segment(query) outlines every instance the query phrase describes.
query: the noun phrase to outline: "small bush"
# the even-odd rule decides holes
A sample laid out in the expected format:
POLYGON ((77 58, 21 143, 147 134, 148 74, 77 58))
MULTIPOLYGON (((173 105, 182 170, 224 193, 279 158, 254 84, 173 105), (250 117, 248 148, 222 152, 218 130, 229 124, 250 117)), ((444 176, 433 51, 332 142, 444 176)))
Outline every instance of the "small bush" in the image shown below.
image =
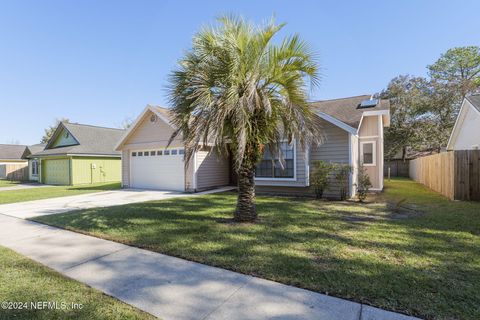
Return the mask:
POLYGON ((361 203, 362 202, 366 199, 369 190, 372 186, 372 184, 368 175, 365 168, 364 167, 360 167, 358 173, 357 179, 357 183, 355 184, 357 193, 357 197, 361 203))
POLYGON ((335 180, 339 183, 340 189, 340 200, 344 200, 347 198, 349 187, 349 178, 351 170, 351 166, 344 164, 335 164, 334 167, 335 175, 334 173, 335 180))
POLYGON ((310 176, 310 185, 314 188, 316 197, 318 199, 322 198, 324 191, 328 189, 330 182, 329 176, 331 175, 334 169, 334 165, 330 163, 323 161, 319 160, 312 163, 312 168, 310 176))

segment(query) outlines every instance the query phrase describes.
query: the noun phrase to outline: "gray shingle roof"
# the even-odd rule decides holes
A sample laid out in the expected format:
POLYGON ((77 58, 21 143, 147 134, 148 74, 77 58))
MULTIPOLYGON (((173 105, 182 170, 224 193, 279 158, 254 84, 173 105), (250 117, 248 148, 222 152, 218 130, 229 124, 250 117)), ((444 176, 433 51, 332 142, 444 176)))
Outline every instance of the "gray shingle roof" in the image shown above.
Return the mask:
POLYGON ((476 94, 466 97, 469 102, 480 112, 480 94, 476 94))
MULTIPOLYGON (((64 155, 68 154, 78 154, 120 156, 121 152, 114 150, 115 146, 126 131, 122 129, 109 128, 87 125, 71 123, 62 123, 58 126, 63 126, 79 143, 78 145, 66 146, 63 147, 49 148, 31 155, 34 156, 64 155)), ((58 128, 56 132, 60 132, 58 128)))
POLYGON ((46 144, 37 144, 28 146, 27 147, 29 154, 39 153, 37 152, 43 151, 46 146, 46 144))
POLYGON ((390 106, 389 100, 381 99, 375 107, 365 108, 359 108, 361 101, 370 99, 370 95, 361 95, 361 96, 319 101, 310 103, 312 107, 315 110, 325 113, 345 123, 354 128, 358 128, 363 112, 368 111, 389 110, 390 106))
POLYGON ((1 144, 0 145, 0 160, 22 160, 22 157, 27 147, 28 146, 22 145, 1 144))
MULTIPOLYGON (((362 115, 364 111, 385 110, 390 110, 390 101, 385 99, 380 99, 378 104, 374 107, 366 108, 359 108, 361 101, 370 99, 371 95, 360 95, 360 96, 318 101, 309 103, 313 109, 327 114, 349 125, 354 128, 358 128, 362 115)), ((155 110, 156 110, 169 120, 173 119, 172 118, 171 110, 164 107, 154 106, 155 110)))

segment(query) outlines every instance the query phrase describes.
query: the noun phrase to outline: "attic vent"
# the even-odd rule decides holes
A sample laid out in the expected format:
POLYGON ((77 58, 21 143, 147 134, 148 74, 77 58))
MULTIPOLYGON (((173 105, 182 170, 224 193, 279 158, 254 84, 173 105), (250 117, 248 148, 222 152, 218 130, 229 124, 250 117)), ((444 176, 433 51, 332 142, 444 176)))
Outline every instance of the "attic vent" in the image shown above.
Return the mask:
POLYGON ((150 122, 152 122, 153 123, 157 121, 157 116, 153 114, 152 114, 150 118, 150 122))
POLYGON ((378 99, 366 99, 368 100, 363 100, 359 106, 359 108, 370 108, 375 107, 378 103, 378 99))

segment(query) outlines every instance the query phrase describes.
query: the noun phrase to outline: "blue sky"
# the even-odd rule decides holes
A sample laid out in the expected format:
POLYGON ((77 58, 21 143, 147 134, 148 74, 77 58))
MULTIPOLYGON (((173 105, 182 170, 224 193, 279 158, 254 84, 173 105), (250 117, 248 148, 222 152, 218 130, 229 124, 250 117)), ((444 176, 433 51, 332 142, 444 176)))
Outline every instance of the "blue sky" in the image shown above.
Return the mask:
POLYGON ((43 133, 43 129, 57 118, 65 117, 74 122, 105 126, 117 126, 127 117, 133 118, 148 104, 167 105, 165 90, 167 76, 185 49, 189 48, 192 36, 202 25, 210 23, 221 14, 239 14, 258 23, 275 14, 277 21, 288 23, 281 35, 299 33, 319 53, 323 79, 321 85, 312 94, 312 99, 324 99, 379 92, 387 85, 390 79, 400 74, 426 75, 426 66, 432 63, 448 48, 467 45, 480 45, 480 1, 424 1, 420 0, 374 1, 268 1, 262 0, 222 1, 218 0, 184 1, 120 1, 116 0, 48 1, 0 0, 0 143, 19 142, 23 144, 38 143, 43 133))

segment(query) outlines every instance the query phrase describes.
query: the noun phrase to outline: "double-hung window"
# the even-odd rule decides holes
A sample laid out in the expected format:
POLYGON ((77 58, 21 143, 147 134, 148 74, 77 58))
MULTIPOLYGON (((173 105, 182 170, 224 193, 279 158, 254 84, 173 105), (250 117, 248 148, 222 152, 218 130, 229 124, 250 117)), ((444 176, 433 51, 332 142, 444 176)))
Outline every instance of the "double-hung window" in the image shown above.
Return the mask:
POLYGON ((376 164, 376 144, 373 140, 368 142, 361 142, 361 164, 364 166, 375 166, 376 164))
POLYGON ((255 178, 278 179, 293 179, 295 176, 295 158, 295 144, 289 144, 285 141, 280 143, 278 147, 278 151, 274 154, 267 148, 265 149, 262 160, 257 166, 255 172, 255 178))

